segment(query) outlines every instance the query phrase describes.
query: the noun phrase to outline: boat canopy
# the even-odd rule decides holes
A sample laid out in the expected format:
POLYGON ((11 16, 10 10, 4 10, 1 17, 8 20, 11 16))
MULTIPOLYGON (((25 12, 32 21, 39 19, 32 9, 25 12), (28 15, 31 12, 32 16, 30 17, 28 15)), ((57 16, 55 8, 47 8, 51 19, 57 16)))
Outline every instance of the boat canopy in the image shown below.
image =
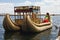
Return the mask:
POLYGON ((40 11, 40 7, 38 6, 20 6, 18 7, 14 7, 14 12, 34 12, 32 11, 37 12, 38 12, 39 9, 40 11))

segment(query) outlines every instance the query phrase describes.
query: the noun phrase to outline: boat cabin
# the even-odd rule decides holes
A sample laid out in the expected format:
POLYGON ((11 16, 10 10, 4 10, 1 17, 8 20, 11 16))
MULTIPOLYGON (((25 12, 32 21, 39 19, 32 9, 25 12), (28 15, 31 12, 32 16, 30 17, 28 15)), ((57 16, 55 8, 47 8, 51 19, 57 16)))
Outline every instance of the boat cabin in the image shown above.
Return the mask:
POLYGON ((32 13, 38 14, 40 11, 40 7, 38 6, 16 6, 18 7, 14 7, 14 9, 15 21, 16 23, 21 24, 23 23, 24 15, 28 15, 27 14, 31 15, 31 16, 34 20, 34 14, 32 13))

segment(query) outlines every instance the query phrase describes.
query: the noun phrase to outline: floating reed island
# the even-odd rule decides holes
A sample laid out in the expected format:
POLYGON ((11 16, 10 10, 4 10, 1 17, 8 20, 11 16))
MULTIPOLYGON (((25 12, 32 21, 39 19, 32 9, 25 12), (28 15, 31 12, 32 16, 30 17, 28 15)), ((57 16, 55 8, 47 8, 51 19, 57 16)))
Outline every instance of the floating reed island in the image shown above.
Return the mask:
POLYGON ((12 21, 9 14, 6 14, 4 19, 3 22, 3 26, 6 32, 7 31, 21 31, 19 30, 26 32, 40 32, 48 29, 52 27, 52 22, 50 18, 50 14, 49 17, 48 21, 49 19, 49 21, 44 23, 43 21, 42 23, 42 18, 40 18, 42 17, 38 18, 38 14, 39 12, 41 17, 40 8, 39 6, 17 6, 19 7, 14 7, 14 13, 15 17, 14 15, 14 21, 12 21))

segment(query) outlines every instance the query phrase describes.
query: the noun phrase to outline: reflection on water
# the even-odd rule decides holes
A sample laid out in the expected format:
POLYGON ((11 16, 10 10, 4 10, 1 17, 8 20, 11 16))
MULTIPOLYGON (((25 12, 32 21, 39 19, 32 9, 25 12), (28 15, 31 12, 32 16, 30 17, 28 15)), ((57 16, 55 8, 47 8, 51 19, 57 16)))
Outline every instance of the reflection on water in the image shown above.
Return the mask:
POLYGON ((58 36, 59 30, 59 26, 58 25, 54 25, 52 28, 50 38, 52 40, 56 40, 56 39, 58 36))
POLYGON ((5 32, 4 35, 4 39, 7 40, 50 40, 49 36, 51 31, 50 29, 43 32, 39 33, 28 33, 16 32, 5 32))

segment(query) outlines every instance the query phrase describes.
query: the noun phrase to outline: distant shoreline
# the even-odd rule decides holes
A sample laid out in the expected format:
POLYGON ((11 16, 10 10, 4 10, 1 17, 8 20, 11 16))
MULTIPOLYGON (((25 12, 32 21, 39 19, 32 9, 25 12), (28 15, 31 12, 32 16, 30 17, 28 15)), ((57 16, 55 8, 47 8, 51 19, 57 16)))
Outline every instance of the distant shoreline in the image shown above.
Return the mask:
MULTIPOLYGON (((60 16, 60 14, 50 14, 50 16, 60 16)), ((19 16, 17 15, 9 14, 11 15, 9 16, 19 16)), ((0 14, 0 16, 5 16, 5 14, 0 14)), ((41 14, 41 16, 45 16, 47 14, 41 14)), ((40 16, 40 14, 37 15, 40 16)))

